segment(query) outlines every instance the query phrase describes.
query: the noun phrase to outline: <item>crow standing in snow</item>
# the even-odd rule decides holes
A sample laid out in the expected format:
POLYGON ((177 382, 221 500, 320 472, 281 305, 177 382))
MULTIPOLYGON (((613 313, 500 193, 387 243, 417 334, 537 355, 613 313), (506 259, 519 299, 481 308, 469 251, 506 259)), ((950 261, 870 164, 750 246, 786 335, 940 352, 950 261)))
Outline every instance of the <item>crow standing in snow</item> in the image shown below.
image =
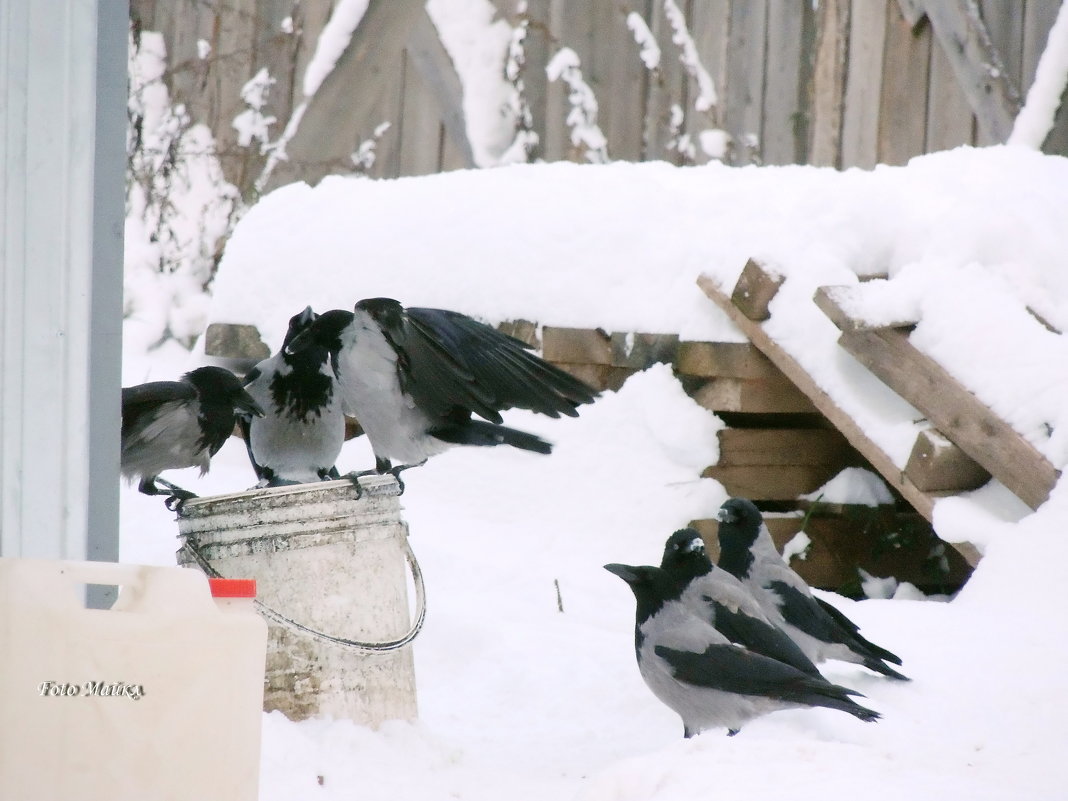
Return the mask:
POLYGON ((128 479, 140 478, 139 491, 149 495, 168 493, 167 506, 173 509, 196 495, 157 477, 164 470, 199 466, 202 475, 208 471, 211 457, 215 455, 233 431, 238 410, 261 416, 263 411, 253 398, 249 396, 234 373, 219 367, 205 366, 185 374, 180 381, 152 382, 122 389, 121 472, 128 479))
POLYGON ((814 663, 835 659, 860 664, 883 675, 900 680, 909 680, 885 663, 902 664, 899 657, 861 637, 857 626, 832 605, 814 597, 805 581, 791 569, 778 552, 760 512, 750 500, 735 498, 724 503, 718 513, 720 554, 718 566, 738 578, 754 596, 769 619, 784 630, 814 663))
POLYGON ((628 583, 636 599, 635 647, 639 670, 644 681, 657 698, 682 717, 686 738, 712 727, 726 727, 730 735, 736 734, 745 723, 764 714, 788 708, 822 707, 844 711, 866 722, 876 721, 881 715, 850 700, 852 691, 735 643, 713 625, 695 614, 681 599, 681 588, 668 572, 658 567, 609 564, 604 567, 628 583))
POLYGON ((238 420, 260 486, 276 486, 339 478, 335 462, 345 440, 345 421, 338 390, 327 350, 314 343, 293 354, 285 350, 299 334, 309 328, 318 317, 310 306, 291 318, 282 348, 278 353, 258 363, 245 377, 245 390, 266 411, 262 417, 244 415, 238 420))
POLYGON ((704 543, 697 531, 690 529, 680 529, 671 535, 666 542, 661 565, 681 593, 679 601, 696 615, 712 625, 733 643, 791 666, 811 675, 821 676, 816 666, 786 633, 769 621, 759 604, 737 578, 712 564, 705 552, 704 543))
POLYGON ((531 353, 524 343, 457 312, 427 308, 404 308, 396 299, 377 298, 358 301, 353 312, 338 310, 325 312, 290 343, 286 350, 293 355, 313 346, 325 348, 338 383, 345 412, 357 418, 368 437, 376 458, 375 472, 395 474, 455 445, 492 446, 503 444, 543 454, 551 453, 551 444, 534 435, 503 426, 500 411, 518 407, 550 416, 577 416, 577 406, 591 402, 597 393, 580 381, 531 353), (393 459, 403 463, 394 468, 393 459))

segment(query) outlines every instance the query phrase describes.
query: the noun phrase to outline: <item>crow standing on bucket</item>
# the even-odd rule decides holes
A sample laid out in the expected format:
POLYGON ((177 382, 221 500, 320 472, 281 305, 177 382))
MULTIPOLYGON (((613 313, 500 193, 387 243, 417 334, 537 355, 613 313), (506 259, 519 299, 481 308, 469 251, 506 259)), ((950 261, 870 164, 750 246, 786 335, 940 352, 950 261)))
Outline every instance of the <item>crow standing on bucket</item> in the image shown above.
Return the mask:
POLYGON ((202 475, 208 471, 211 457, 217 453, 234 429, 238 410, 257 415, 265 413, 232 373, 220 367, 205 366, 185 374, 180 381, 152 382, 122 389, 121 472, 128 479, 140 478, 139 490, 146 495, 168 494, 167 507, 175 508, 195 494, 157 477, 163 470, 199 467, 202 475))
POLYGON ((732 736, 749 720, 778 710, 803 707, 823 707, 846 712, 866 722, 876 721, 881 715, 856 703, 848 697, 857 693, 735 643, 717 626, 698 616, 681 599, 682 589, 668 572, 658 567, 609 564, 604 567, 627 582, 636 598, 635 648, 639 670, 646 684, 658 699, 682 717, 686 738, 712 727, 726 727, 732 736))
POLYGON ((291 318, 282 348, 278 353, 258 363, 245 377, 245 390, 265 411, 264 416, 242 415, 239 421, 252 465, 261 486, 276 486, 339 478, 335 463, 345 440, 345 421, 341 406, 341 399, 326 348, 312 344, 295 353, 287 352, 286 347, 318 318, 310 306, 291 318))
POLYGON ((428 308, 404 308, 396 299, 377 298, 358 301, 353 312, 338 310, 325 312, 289 344, 287 352, 295 354, 315 345, 326 349, 341 392, 344 410, 358 419, 368 437, 376 458, 375 472, 398 472, 456 445, 491 446, 503 444, 547 455, 552 445, 535 435, 503 426, 500 411, 518 407, 550 416, 577 416, 577 406, 591 402, 597 393, 580 381, 531 353, 524 343, 457 312, 428 308))
POLYGON ((900 680, 909 680, 885 663, 901 664, 901 660, 894 654, 870 642, 860 635, 858 626, 830 604, 814 597, 805 581, 791 569, 778 552, 760 512, 750 500, 734 497, 723 504, 717 516, 720 522, 718 533, 720 548, 719 566, 739 579, 754 596, 769 619, 784 630, 814 663, 835 659, 860 664, 883 675, 900 680))

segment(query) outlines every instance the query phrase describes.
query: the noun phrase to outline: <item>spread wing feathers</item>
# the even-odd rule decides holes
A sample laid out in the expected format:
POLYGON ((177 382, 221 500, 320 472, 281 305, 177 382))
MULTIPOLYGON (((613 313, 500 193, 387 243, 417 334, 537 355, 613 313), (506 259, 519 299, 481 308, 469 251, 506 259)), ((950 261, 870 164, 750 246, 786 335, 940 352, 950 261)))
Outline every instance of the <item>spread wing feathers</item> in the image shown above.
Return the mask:
POLYGON ((420 407, 444 416, 459 406, 495 423, 503 422, 499 412, 511 408, 522 408, 553 417, 577 415, 576 406, 593 401, 597 394, 582 382, 532 353, 526 344, 459 313, 439 309, 407 308, 401 331, 389 333, 407 369, 403 389, 415 398, 420 407))
POLYGON ((147 425, 146 415, 154 416, 162 404, 170 402, 195 400, 198 396, 193 386, 185 382, 162 381, 147 383, 121 389, 122 425, 121 436, 126 439, 136 427, 147 425))
POLYGON ((902 661, 899 657, 885 649, 869 641, 859 633, 859 627, 843 613, 831 604, 820 598, 814 597, 817 603, 841 628, 849 633, 858 642, 874 655, 879 658, 897 665, 901 665, 902 661))
POLYGON ((802 672, 790 666, 731 645, 710 645, 703 653, 683 651, 657 645, 654 652, 667 662, 677 680, 696 686, 737 694, 761 696, 799 704, 832 708, 847 712, 863 720, 875 720, 880 717, 878 713, 858 705, 849 698, 850 690, 802 672))
POLYGON ((713 603, 715 627, 732 642, 743 646, 757 653, 787 664, 807 674, 820 676, 818 669, 789 636, 771 624, 740 611, 732 612, 723 605, 713 603))

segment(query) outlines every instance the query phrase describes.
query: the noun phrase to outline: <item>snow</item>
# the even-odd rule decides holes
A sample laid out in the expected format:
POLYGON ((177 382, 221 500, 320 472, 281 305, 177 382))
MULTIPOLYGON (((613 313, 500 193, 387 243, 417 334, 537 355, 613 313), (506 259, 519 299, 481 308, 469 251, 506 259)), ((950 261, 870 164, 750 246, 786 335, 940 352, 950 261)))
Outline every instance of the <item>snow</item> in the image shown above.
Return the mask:
POLYGON ((870 506, 876 506, 893 503, 893 497, 883 481, 879 476, 866 469, 857 467, 850 467, 844 469, 824 485, 811 493, 800 496, 803 498, 830 504, 852 504, 870 506))
POLYGON ((1007 144, 1025 146, 1039 149, 1054 126, 1057 112, 1063 94, 1068 82, 1068 3, 1062 3, 1055 21, 1049 32, 1046 44, 1037 66, 1034 81, 1028 92, 1026 100, 1015 121, 1007 144))
POLYGON ((310 98, 315 95, 322 83, 333 69, 337 61, 347 48, 353 34, 367 10, 369 0, 339 0, 319 37, 312 57, 305 69, 302 81, 302 90, 305 97, 310 98))
MULTIPOLYGON (((666 536, 692 519, 711 517, 726 494, 699 470, 716 461, 718 419, 690 400, 666 365, 641 372, 572 419, 551 420, 513 411, 506 420, 556 443, 551 457, 498 449, 455 449, 408 473, 403 508, 427 584, 428 622, 414 646, 420 713, 417 723, 390 722, 376 732, 347 721, 289 722, 277 713, 264 716, 261 799, 581 799, 585 801, 735 797, 909 799, 1060 797, 1068 775, 1062 752, 1068 733, 1062 674, 1068 658, 1060 575, 1068 555, 1068 491, 1063 482, 1034 514, 997 483, 935 505, 935 528, 944 539, 975 541, 985 555, 969 584, 952 600, 925 599, 911 587, 866 579, 871 593, 890 597, 855 602, 825 593, 875 641, 900 654, 912 683, 892 683, 846 663, 827 663, 827 677, 861 691, 885 719, 870 725, 827 709, 781 712, 755 721, 734 739, 715 731, 683 741, 679 720, 648 693, 634 665, 632 595, 602 564, 656 562, 666 536)), ((665 164, 527 165, 392 181, 340 178, 282 188, 264 197, 238 224, 212 289, 211 320, 253 323, 276 349, 290 314, 310 302, 319 311, 378 294, 465 311, 491 321, 517 318, 616 331, 675 332, 696 340, 740 337, 693 284, 701 272, 730 287, 748 256, 764 258, 787 278, 766 328, 842 402, 852 404, 866 429, 904 460, 920 417, 836 348, 837 331, 809 301, 817 285, 848 285, 856 310, 878 310, 874 292, 921 321, 913 336, 1063 467, 1068 383, 1061 340, 1022 309, 1028 304, 1058 328, 1068 323, 1067 161, 1019 147, 945 152, 869 172, 797 167, 671 167, 665 164), (859 283, 857 277, 878 272, 889 280, 859 283)), ((176 526, 161 502, 126 487, 122 496, 122 561, 173 564, 176 526)), ((231 438, 204 478, 179 470, 167 477, 203 495, 240 490, 255 482, 241 443, 231 438)), ((124 374, 139 381, 172 378, 203 359, 173 344, 149 352, 146 337, 128 338, 124 374)), ((132 303, 165 313, 169 296, 148 283, 128 286, 132 303)), ((363 438, 345 444, 340 469, 368 468, 373 459, 363 438)), ((845 498, 870 484, 852 475, 845 498)))

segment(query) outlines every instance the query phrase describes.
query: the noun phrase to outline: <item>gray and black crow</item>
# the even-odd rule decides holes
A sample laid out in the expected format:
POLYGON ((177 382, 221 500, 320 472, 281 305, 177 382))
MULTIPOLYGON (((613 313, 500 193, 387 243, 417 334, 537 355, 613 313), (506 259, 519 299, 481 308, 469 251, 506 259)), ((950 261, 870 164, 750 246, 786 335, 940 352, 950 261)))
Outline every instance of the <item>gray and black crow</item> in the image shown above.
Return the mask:
POLYGON ((163 494, 160 485, 166 489, 168 508, 176 508, 194 494, 157 477, 163 470, 199 467, 202 475, 209 470, 210 461, 234 430, 238 410, 261 416, 264 412, 242 387, 238 378, 227 369, 207 365, 185 374, 180 381, 152 382, 122 389, 121 472, 128 480, 139 479, 139 491, 149 495, 163 494))
POLYGON ((264 416, 244 415, 238 419, 260 486, 277 486, 339 478, 335 463, 345 439, 345 422, 340 395, 326 349, 314 343, 294 353, 287 352, 286 347, 318 318, 310 306, 291 318, 282 348, 278 353, 258 363, 245 377, 245 389, 265 412, 264 416))
POLYGON ((341 392, 344 411, 356 417, 370 440, 376 459, 375 472, 398 472, 456 445, 491 446, 503 444, 548 455, 552 445, 539 437, 502 425, 501 411, 518 407, 550 416, 577 416, 577 406, 593 401, 597 393, 576 378, 534 355, 526 344, 457 312, 430 308, 404 307, 396 300, 385 298, 359 300, 353 312, 338 310, 325 312, 286 348, 291 354, 316 345, 326 349, 341 392), (393 468, 393 459, 402 463, 393 468))
POLYGON ((639 671, 653 694, 682 718, 685 738, 712 727, 726 727, 732 736, 749 720, 777 710, 805 707, 822 707, 844 711, 866 722, 876 721, 881 715, 850 700, 851 691, 735 643, 680 600, 682 591, 666 570, 657 567, 610 564, 604 567, 628 583, 636 599, 635 647, 639 671))
POLYGON ((901 658, 861 637, 858 626, 832 605, 815 597, 805 581, 793 571, 779 553, 757 507, 747 499, 733 498, 723 504, 718 512, 720 553, 718 566, 737 577, 756 599, 769 620, 783 629, 798 645, 812 661, 818 664, 830 658, 860 664, 883 675, 900 680, 909 680, 885 663, 901 664, 901 658))
POLYGON ((679 529, 666 540, 661 565, 681 592, 680 601, 698 616, 712 625, 732 642, 816 676, 821 675, 814 664, 785 632, 769 620, 755 599, 736 577, 712 564, 705 552, 704 544, 698 532, 692 529, 679 529))

